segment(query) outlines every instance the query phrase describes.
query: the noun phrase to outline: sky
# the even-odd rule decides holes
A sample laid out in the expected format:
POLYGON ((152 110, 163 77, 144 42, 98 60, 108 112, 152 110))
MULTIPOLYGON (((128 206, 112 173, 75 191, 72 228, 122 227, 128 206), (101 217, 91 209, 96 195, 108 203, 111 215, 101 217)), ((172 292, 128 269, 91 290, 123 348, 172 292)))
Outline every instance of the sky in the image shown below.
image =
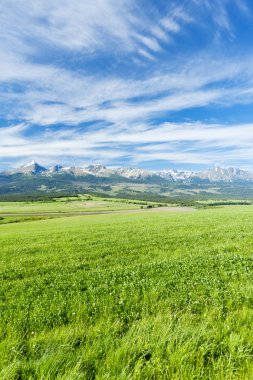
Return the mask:
POLYGON ((202 170, 218 165, 224 167, 231 166, 253 170, 253 6, 252 0, 55 0, 9 0, 0 2, 0 169, 9 169, 34 160, 47 167, 59 163, 70 166, 83 166, 92 163, 115 167, 124 166, 158 169, 172 168, 177 169, 202 170))

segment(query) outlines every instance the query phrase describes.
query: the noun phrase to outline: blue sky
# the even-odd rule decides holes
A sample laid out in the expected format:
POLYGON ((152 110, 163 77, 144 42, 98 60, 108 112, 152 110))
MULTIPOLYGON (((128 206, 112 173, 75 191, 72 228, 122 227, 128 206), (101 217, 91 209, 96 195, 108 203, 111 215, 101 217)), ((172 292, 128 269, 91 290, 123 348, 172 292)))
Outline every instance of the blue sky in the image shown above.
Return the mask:
POLYGON ((217 165, 224 166, 234 166, 253 170, 253 6, 251 0, 155 0, 53 0, 9 0, 0 4, 0 168, 4 169, 21 165, 32 158, 46 166, 58 163, 83 166, 90 163, 100 163, 110 166, 129 166, 155 169, 166 168, 177 168, 199 170, 217 165))

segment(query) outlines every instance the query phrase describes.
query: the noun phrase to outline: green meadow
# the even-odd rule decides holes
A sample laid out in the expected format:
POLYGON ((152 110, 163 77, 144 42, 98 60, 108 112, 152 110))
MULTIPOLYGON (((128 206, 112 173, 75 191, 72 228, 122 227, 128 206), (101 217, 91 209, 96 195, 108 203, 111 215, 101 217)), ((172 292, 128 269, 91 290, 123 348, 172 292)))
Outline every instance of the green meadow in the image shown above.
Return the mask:
POLYGON ((142 204, 144 205, 148 202, 126 200, 105 198, 97 197, 86 195, 81 195, 74 197, 54 198, 53 200, 45 201, 31 201, 23 202, 25 201, 9 202, 0 202, 0 214, 8 213, 13 214, 27 213, 31 214, 36 213, 48 213, 52 212, 56 213, 75 212, 87 212, 123 210, 128 209, 136 209, 140 208, 142 204))
POLYGON ((143 212, 131 214, 92 215, 56 218, 41 220, 24 220, 0 225, 0 380, 53 380, 153 380, 226 379, 253 380, 253 206, 230 206, 204 209, 193 212, 143 212))

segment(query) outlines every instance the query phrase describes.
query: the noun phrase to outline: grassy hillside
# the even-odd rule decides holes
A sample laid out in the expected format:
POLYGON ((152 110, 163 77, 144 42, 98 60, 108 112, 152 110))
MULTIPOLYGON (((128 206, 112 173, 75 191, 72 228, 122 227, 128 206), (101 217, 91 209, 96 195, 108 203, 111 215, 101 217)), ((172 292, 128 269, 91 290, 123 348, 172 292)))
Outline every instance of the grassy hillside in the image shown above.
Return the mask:
POLYGON ((61 218, 0 225, 1 268, 0 305, 1 309, 0 330, 1 337, 0 352, 0 379, 57 379, 62 380, 97 379, 101 380, 150 379, 253 379, 253 337, 252 333, 253 315, 253 234, 253 206, 232 206, 226 208, 208 209, 186 214, 160 212, 132 214, 90 216, 61 218))

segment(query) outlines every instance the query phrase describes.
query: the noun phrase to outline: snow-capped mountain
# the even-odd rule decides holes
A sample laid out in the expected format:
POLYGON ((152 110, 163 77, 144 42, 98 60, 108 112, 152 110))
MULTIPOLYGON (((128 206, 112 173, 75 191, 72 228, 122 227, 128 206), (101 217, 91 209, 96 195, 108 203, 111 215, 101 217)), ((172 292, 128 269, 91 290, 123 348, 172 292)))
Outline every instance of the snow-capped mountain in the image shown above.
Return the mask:
POLYGON ((48 170, 34 161, 30 161, 25 165, 21 166, 21 167, 14 170, 9 173, 14 174, 19 174, 17 173, 24 174, 41 174, 47 171, 48 170))
POLYGON ((217 182, 221 181, 223 182, 244 181, 253 181, 253 173, 243 170, 231 167, 227 168, 216 167, 207 171, 201 172, 198 173, 198 177, 203 179, 207 179, 211 182, 217 182))
POLYGON ((92 164, 83 168, 77 167, 64 167, 61 165, 55 165, 47 169, 34 161, 30 161, 29 163, 9 172, 1 173, 7 175, 21 174, 28 175, 37 175, 53 177, 64 174, 76 177, 85 177, 90 176, 109 179, 112 177, 124 180, 125 179, 135 181, 153 181, 159 180, 159 184, 163 180, 167 182, 178 182, 187 183, 199 181, 220 182, 227 182, 225 183, 240 181, 253 182, 253 173, 243 170, 230 167, 226 168, 215 167, 215 168, 205 171, 199 172, 187 171, 183 171, 171 169, 155 171, 137 168, 129 168, 125 167, 113 168, 108 168, 103 165, 92 164))

